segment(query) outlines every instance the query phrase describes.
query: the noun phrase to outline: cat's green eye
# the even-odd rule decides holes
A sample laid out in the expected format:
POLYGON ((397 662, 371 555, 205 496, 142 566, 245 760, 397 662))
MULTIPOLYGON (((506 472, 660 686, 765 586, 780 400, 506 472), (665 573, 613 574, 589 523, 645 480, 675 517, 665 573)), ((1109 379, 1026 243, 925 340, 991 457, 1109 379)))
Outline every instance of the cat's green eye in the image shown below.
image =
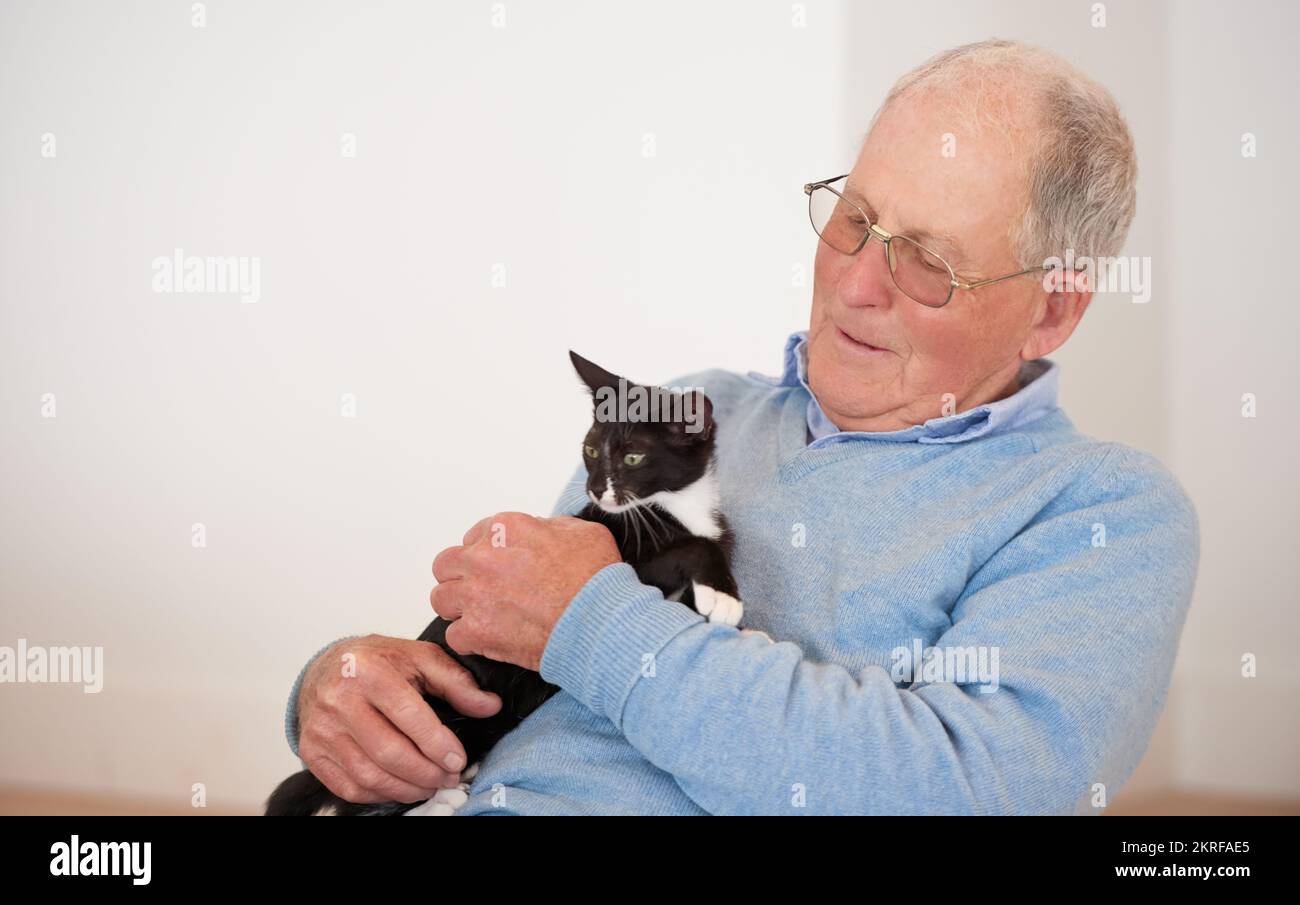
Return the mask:
POLYGON ((584 445, 584 451, 585 455, 593 459, 599 458, 599 453, 596 448, 589 445, 584 445))
POLYGON ((635 467, 641 465, 645 459, 645 454, 639 453, 630 453, 624 456, 624 464, 630 467, 635 467))

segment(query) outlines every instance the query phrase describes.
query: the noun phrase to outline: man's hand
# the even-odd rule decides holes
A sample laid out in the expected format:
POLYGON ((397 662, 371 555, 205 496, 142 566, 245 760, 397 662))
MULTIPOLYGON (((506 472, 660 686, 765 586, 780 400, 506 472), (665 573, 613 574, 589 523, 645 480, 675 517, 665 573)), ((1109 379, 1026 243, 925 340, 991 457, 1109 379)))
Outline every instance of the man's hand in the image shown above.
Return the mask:
POLYGON ((308 768, 333 793, 350 802, 369 803, 385 801, 416 802, 431 798, 440 788, 455 788, 465 764, 465 750, 452 732, 443 725, 421 696, 424 692, 443 699, 466 716, 487 717, 501 709, 500 697, 479 689, 471 674, 433 643, 371 635, 339 642, 317 658, 304 678, 298 701, 300 730, 299 753, 308 768))
POLYGON ((597 523, 570 517, 542 519, 509 511, 485 518, 467 532, 462 546, 445 549, 434 559, 433 572, 439 583, 429 596, 436 613, 453 622, 446 632, 447 643, 460 654, 476 654, 539 671, 542 654, 555 624, 575 595, 591 577, 607 565, 622 561, 618 548, 608 529, 597 523))

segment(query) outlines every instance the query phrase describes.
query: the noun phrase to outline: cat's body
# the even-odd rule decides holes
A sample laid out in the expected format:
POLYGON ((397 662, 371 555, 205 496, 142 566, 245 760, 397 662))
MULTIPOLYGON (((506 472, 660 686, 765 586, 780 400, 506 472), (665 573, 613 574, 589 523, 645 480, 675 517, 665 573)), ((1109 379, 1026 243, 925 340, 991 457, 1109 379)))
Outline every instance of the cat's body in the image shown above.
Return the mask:
MULTIPOLYGON (((608 527, 625 562, 633 566, 642 582, 659 588, 667 598, 694 608, 711 621, 737 626, 743 610, 729 565, 733 539, 723 514, 713 467, 716 427, 708 398, 696 390, 677 411, 685 416, 676 420, 636 420, 634 416, 602 421, 600 399, 606 391, 620 392, 634 386, 570 352, 578 373, 593 394, 597 414, 583 444, 589 504, 576 516, 608 527)), ((480 686, 501 696, 502 710, 488 718, 467 718, 438 697, 423 697, 442 722, 458 736, 472 770, 500 739, 560 689, 532 670, 454 651, 444 640, 449 621, 437 617, 418 638, 436 644, 469 670, 480 686)), ((307 770, 285 779, 268 800, 267 816, 311 815, 323 812, 346 816, 402 814, 423 804, 352 804, 333 795, 307 770)), ((640 387, 650 393, 666 394, 659 388, 640 387)), ((429 804, 441 803, 438 795, 429 804)))

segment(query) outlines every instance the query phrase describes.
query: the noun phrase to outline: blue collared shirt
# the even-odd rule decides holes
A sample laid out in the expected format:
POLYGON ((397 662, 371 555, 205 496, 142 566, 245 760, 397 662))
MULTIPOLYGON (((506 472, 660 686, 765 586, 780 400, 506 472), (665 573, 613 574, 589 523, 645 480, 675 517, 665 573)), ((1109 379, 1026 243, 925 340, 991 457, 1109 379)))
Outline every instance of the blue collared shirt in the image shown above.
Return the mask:
POLYGON ((841 431, 824 412, 807 382, 807 331, 797 331, 789 336, 785 344, 783 374, 774 378, 752 371, 748 376, 772 386, 802 386, 808 394, 807 421, 811 449, 851 439, 864 438, 881 441, 932 443, 956 443, 1023 425, 1057 408, 1058 364, 1047 359, 1024 362, 1020 374, 1018 391, 1008 397, 948 416, 931 419, 921 424, 898 430, 881 432, 841 431))

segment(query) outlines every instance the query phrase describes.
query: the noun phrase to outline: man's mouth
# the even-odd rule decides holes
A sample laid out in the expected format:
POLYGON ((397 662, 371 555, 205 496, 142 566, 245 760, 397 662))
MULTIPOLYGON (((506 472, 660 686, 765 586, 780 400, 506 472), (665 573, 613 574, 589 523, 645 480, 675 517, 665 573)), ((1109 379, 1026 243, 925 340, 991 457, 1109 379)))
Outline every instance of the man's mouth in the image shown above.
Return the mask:
POLYGON ((841 342, 848 347, 867 354, 875 354, 888 353, 890 350, 872 344, 849 334, 837 326, 835 328, 841 342))

